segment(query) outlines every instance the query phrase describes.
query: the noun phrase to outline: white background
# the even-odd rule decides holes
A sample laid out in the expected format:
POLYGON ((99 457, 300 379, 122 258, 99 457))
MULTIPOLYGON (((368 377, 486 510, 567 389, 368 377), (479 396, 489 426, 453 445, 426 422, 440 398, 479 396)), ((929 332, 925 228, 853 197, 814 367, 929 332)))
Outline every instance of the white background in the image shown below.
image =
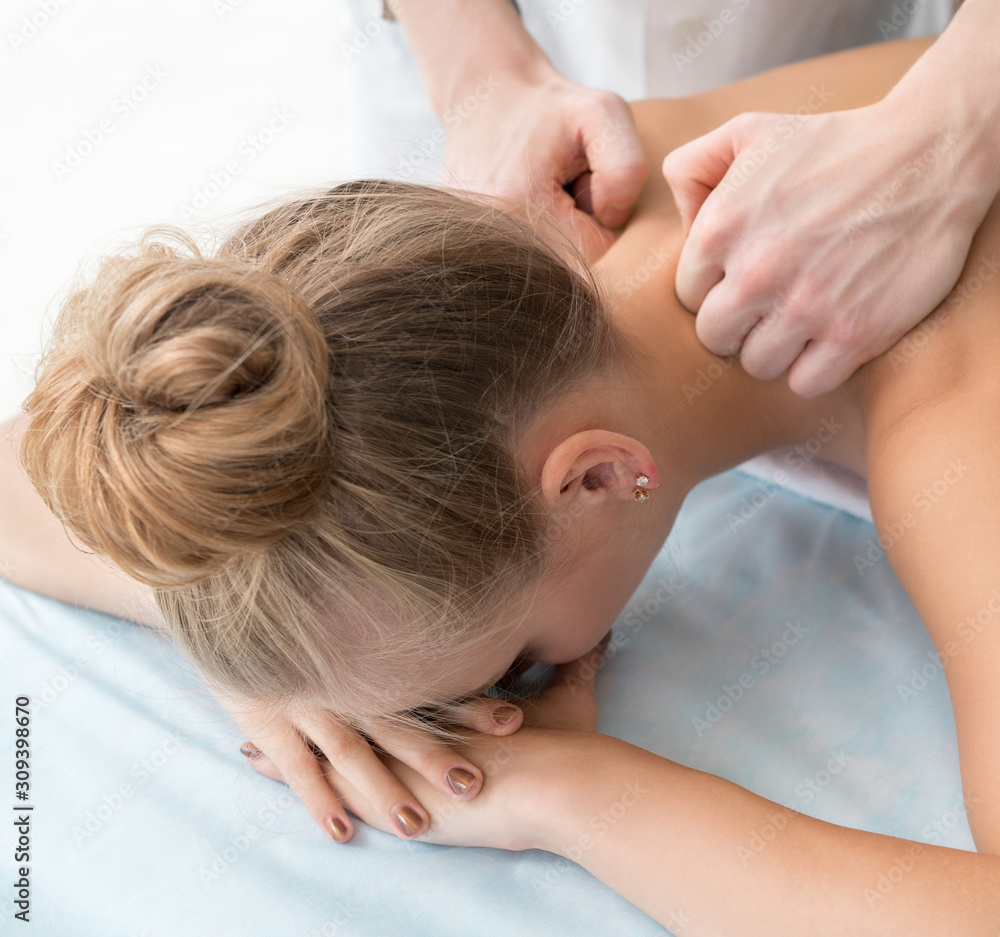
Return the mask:
POLYGON ((129 244, 143 228, 167 222, 199 230, 236 208, 256 204, 300 186, 339 182, 350 175, 342 116, 342 7, 338 0, 86 0, 16 2, 3 4, 0 30, 0 420, 15 412, 31 387, 33 370, 60 298, 78 273, 87 271, 98 256, 129 244), (240 170, 196 216, 182 210, 198 193, 215 195, 212 176, 236 159, 240 170), (261 135, 277 108, 292 117, 266 146, 261 135), (83 155, 78 167, 62 174, 56 169, 71 148, 83 155), (102 120, 111 122, 111 131, 88 153, 87 130, 95 140, 102 120), (42 24, 32 36, 32 19, 42 24))

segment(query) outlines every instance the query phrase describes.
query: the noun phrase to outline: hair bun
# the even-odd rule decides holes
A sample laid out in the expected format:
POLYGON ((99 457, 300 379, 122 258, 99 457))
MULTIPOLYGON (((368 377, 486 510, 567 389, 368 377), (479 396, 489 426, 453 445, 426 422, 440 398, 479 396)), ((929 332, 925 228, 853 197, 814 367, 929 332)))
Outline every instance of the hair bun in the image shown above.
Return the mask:
POLYGON ((316 316, 300 295, 275 276, 234 260, 202 258, 193 244, 178 235, 187 253, 143 238, 136 256, 106 260, 92 285, 71 297, 61 311, 53 343, 42 360, 37 385, 26 403, 31 419, 22 450, 25 467, 50 507, 84 544, 106 555, 134 577, 155 586, 187 585, 214 573, 236 554, 267 547, 284 537, 315 505, 329 478, 328 419, 325 404, 329 365, 327 344, 316 316))

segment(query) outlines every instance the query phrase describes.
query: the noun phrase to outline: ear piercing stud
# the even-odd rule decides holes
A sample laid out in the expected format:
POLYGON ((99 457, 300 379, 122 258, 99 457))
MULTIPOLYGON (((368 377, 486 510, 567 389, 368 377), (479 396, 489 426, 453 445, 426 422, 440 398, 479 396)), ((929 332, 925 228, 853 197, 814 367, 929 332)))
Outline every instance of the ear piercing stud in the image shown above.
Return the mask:
POLYGON ((635 483, 637 487, 633 490, 633 496, 636 501, 643 502, 647 500, 651 491, 654 491, 660 487, 659 483, 650 490, 645 487, 649 480, 647 476, 643 474, 638 474, 635 479, 635 483))

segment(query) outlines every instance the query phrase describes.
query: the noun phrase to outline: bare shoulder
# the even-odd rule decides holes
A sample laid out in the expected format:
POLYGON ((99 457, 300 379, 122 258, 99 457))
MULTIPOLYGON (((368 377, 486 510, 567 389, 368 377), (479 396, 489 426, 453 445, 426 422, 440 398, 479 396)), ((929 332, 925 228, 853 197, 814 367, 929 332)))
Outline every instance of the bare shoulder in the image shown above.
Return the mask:
POLYGON ((669 143, 660 157, 673 148, 718 126, 741 113, 752 111, 799 114, 848 109, 869 105, 883 98, 932 43, 932 38, 876 44, 810 59, 777 68, 705 93, 676 99, 649 99, 630 103, 641 134, 645 140, 669 143), (672 123, 678 125, 675 132, 663 126, 672 123))
POLYGON ((974 237, 958 282, 938 308, 899 340, 891 349, 867 365, 858 376, 871 441, 886 440, 897 432, 907 436, 909 421, 927 425, 942 421, 955 427, 950 432, 972 433, 1000 400, 1000 368, 996 357, 1000 348, 1000 198, 994 201, 974 237))

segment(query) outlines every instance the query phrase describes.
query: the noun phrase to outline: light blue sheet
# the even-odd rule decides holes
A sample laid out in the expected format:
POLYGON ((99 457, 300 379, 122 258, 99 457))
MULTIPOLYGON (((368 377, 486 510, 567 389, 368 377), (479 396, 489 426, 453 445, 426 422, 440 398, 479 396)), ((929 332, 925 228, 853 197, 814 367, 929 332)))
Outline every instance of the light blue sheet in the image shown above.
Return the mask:
MULTIPOLYGON (((171 644, 126 622, 79 610, 0 582, 0 683, 4 688, 0 772, 6 802, 12 802, 13 698, 31 695, 33 757, 32 930, 13 919, 11 849, 3 845, 0 933, 76 937, 176 937, 180 935, 455 935, 661 935, 667 932, 584 871, 547 853, 457 849, 402 841, 359 824, 353 843, 339 848, 326 839, 288 789, 249 770, 237 748, 242 739, 171 644)), ((598 677, 602 730, 688 765, 727 777, 777 802, 841 824, 962 848, 973 848, 962 806, 955 737, 948 694, 928 636, 884 558, 860 575, 853 556, 864 553, 875 530, 866 522, 782 490, 763 497, 759 481, 734 470, 705 483, 689 496, 667 545, 619 621, 619 649, 598 677)))

